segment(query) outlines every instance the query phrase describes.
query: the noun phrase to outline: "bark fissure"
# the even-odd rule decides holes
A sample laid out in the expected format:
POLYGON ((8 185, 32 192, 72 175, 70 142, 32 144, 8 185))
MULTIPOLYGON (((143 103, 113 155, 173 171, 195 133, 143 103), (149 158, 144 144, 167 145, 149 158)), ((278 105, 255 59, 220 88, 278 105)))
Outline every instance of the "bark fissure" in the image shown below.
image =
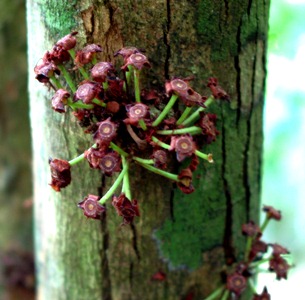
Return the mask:
POLYGON ((138 262, 141 258, 140 252, 138 246, 137 231, 135 226, 132 222, 131 224, 132 236, 132 245, 135 253, 138 260, 138 262))
POLYGON ((236 39, 237 47, 237 53, 234 58, 234 65, 236 72, 236 94, 237 100, 236 98, 237 104, 236 120, 236 124, 237 126, 240 120, 241 114, 242 101, 241 96, 241 69, 239 60, 239 56, 241 52, 241 34, 242 24, 242 20, 240 20, 239 26, 238 26, 236 39))
POLYGON ((224 232, 223 244, 225 260, 227 264, 232 264, 235 260, 233 241, 232 234, 233 236, 233 208, 232 199, 229 187, 229 184, 226 178, 227 174, 226 167, 227 161, 226 150, 226 131, 224 125, 222 127, 222 168, 223 184, 223 188, 225 196, 226 202, 225 227, 224 232))

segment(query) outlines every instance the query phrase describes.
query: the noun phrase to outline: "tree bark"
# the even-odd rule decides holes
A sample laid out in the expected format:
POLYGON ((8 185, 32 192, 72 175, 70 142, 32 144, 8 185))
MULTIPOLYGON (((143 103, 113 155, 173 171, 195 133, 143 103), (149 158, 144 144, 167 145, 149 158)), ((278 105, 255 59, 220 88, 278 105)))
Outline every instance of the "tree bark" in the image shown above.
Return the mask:
POLYGON ((62 1, 28 0, 29 56, 32 133, 34 150, 36 243, 39 299, 174 299, 185 299, 192 294, 194 299, 202 299, 218 286, 221 280, 220 273, 226 263, 231 263, 243 255, 244 239, 240 232, 241 224, 251 219, 257 221, 259 204, 262 140, 262 112, 265 77, 265 60, 269 1, 261 0, 236 1, 231 0, 181 1, 124 1, 120 0, 106 1, 62 1), (132 226, 120 227, 120 222, 111 205, 107 203, 107 214, 100 223, 85 219, 76 207, 76 203, 89 193, 101 192, 105 187, 104 180, 84 163, 73 169, 71 185, 60 193, 52 191, 47 184, 50 180, 48 157, 72 158, 90 146, 89 140, 83 138, 82 131, 69 116, 57 116, 51 109, 49 103, 50 96, 34 79, 32 69, 43 54, 59 38, 73 30, 78 30, 84 42, 95 42, 101 44, 104 50, 102 59, 113 60, 113 53, 123 46, 134 46, 145 49, 153 67, 150 75, 158 82, 176 76, 182 77, 195 76, 192 86, 204 93, 207 77, 216 77, 231 97, 231 103, 218 103, 210 109, 219 115, 218 124, 220 135, 217 142, 207 148, 204 152, 212 152, 215 162, 214 166, 201 163, 198 177, 194 183, 196 190, 192 195, 183 195, 169 181, 166 185, 163 179, 149 174, 145 170, 135 167, 131 175, 133 194, 140 202, 141 216, 132 226), (159 282, 151 281, 151 276, 160 270, 166 273, 166 280, 159 282))

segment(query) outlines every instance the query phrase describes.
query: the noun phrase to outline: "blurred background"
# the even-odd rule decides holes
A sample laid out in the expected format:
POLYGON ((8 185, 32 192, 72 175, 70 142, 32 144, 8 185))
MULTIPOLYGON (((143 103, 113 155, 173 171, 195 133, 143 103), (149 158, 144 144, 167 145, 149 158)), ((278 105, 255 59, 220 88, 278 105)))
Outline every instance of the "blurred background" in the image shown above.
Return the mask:
MULTIPOLYGON (((267 284, 273 299, 303 299, 302 285, 305 274, 305 236, 303 232, 305 225, 305 121, 305 60, 305 0, 272 0, 271 5, 268 57, 268 74, 264 126, 265 136, 263 174, 262 204, 271 205, 283 212, 282 222, 272 222, 266 231, 265 241, 272 243, 276 242, 288 248, 292 253, 295 266, 288 274, 288 280, 276 281, 274 274, 261 273, 258 282, 258 293, 267 284)), ((19 0, 1 1, 0 7, 0 177, 0 299, 18 299, 27 300, 34 299, 33 257, 31 212, 32 208, 31 189, 32 184, 31 180, 30 131, 28 117, 27 89, 26 38, 24 1, 19 0)))
POLYGON ((283 219, 279 222, 272 222, 266 231, 265 240, 272 243, 276 242, 288 248, 291 252, 295 266, 288 274, 288 280, 276 281, 274 275, 262 274, 258 282, 260 292, 266 283, 273 299, 305 299, 303 288, 305 275, 305 170, 305 0, 271 0, 271 8, 269 25, 268 62, 267 68, 268 72, 264 120, 264 153, 263 176, 262 204, 271 205, 282 211, 283 219))

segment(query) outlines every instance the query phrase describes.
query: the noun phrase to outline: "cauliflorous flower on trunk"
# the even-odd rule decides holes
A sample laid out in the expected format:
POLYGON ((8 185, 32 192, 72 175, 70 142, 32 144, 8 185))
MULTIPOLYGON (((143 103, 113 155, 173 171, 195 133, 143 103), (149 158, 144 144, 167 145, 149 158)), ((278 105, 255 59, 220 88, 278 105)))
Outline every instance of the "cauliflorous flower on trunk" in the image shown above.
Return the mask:
POLYGON ((272 247, 273 250, 272 253, 273 256, 279 256, 283 254, 289 254, 290 252, 284 247, 276 243, 272 244, 268 244, 272 247))
POLYGON ((93 58, 96 53, 102 52, 102 49, 100 45, 94 44, 89 44, 81 50, 77 51, 74 61, 76 65, 80 67, 91 62, 93 58))
POLYGON ((115 72, 114 66, 109 62, 100 62, 94 65, 94 66, 91 70, 91 76, 94 81, 99 82, 105 82, 108 76, 113 76, 115 72))
POLYGON ((51 100, 52 104, 52 108, 56 111, 60 113, 64 113, 65 111, 65 106, 67 103, 68 98, 70 97, 70 93, 67 91, 63 89, 58 89, 54 95, 51 100))
POLYGON ((152 157, 154 162, 154 166, 161 169, 165 169, 166 168, 167 158, 167 152, 165 150, 159 149, 157 149, 153 151, 152 157))
POLYGON ((266 287, 264 287, 263 291, 260 295, 256 294, 255 293, 252 299, 253 300, 271 300, 271 297, 269 293, 268 292, 266 287))
POLYGON ((121 67, 121 69, 126 70, 129 65, 130 65, 139 70, 140 70, 144 67, 146 67, 150 68, 151 66, 147 58, 144 54, 140 53, 136 53, 132 54, 125 59, 125 65, 121 67))
POLYGON ((105 150, 102 146, 102 148, 95 148, 91 147, 83 153, 88 162, 91 168, 98 169, 100 169, 100 165, 102 157, 105 155, 105 150))
POLYGON ((262 235, 261 231, 259 226, 257 225, 252 221, 248 222, 250 223, 244 224, 242 226, 242 233, 247 236, 254 237, 256 236, 259 237, 262 235))
POLYGON ((119 55, 121 55, 124 59, 125 60, 131 55, 133 54, 140 53, 142 52, 137 48, 135 47, 124 47, 122 48, 116 52, 114 53, 114 57, 115 57, 119 55))
POLYGON ((116 152, 110 152, 101 157, 99 165, 100 169, 102 170, 105 175, 110 176, 115 172, 117 172, 121 171, 121 159, 120 155, 116 152))
POLYGON ((208 84, 207 85, 210 89, 215 99, 220 99, 224 100, 229 101, 230 99, 229 95, 223 90, 223 88, 218 85, 218 80, 215 78, 209 78, 208 84))
POLYGON ((247 281, 245 277, 237 273, 233 273, 227 277, 226 286, 227 289, 232 292, 238 297, 240 296, 242 292, 246 289, 247 283, 247 281))
POLYGON ((277 210, 271 206, 264 206, 263 209, 264 212, 266 212, 268 218, 270 219, 279 220, 277 221, 281 220, 281 211, 277 210))
POLYGON ((126 197, 124 193, 123 193, 118 196, 113 196, 112 200, 112 204, 116 210, 116 211, 118 215, 123 217, 123 221, 122 225, 126 225, 132 223, 133 220, 135 216, 140 216, 140 214, 137 200, 135 200, 135 199, 131 201, 126 197))
POLYGON ((93 99, 95 98, 99 98, 99 94, 101 93, 102 89, 100 85, 95 82, 93 82, 87 81, 89 82, 85 82, 79 86, 75 94, 74 99, 77 100, 75 101, 80 100, 86 104, 91 104, 93 99))
POLYGON ((84 198, 84 200, 78 203, 78 207, 82 209, 85 216, 89 218, 96 219, 98 220, 102 214, 103 213, 105 212, 105 207, 98 202, 99 201, 99 197, 95 195, 89 194, 88 196, 84 198))
POLYGON ((111 121, 110 116, 109 118, 101 122, 97 123, 98 127, 97 131, 94 133, 93 137, 95 141, 102 145, 108 145, 113 139, 116 135, 117 127, 115 123, 111 121))
POLYGON ((249 255, 249 260, 252 261, 255 257, 256 259, 257 255, 262 255, 262 254, 267 252, 268 248, 268 245, 264 242, 260 240, 256 239, 257 240, 253 241, 251 249, 249 255))
POLYGON ((196 148, 195 144, 193 141, 192 137, 189 135, 185 135, 178 137, 176 136, 172 136, 169 150, 175 150, 177 159, 179 162, 183 161, 186 157, 190 157, 195 152, 196 148))
POLYGON ((290 267, 285 259, 280 256, 274 256, 269 262, 269 270, 274 272, 276 273, 276 277, 279 281, 282 278, 287 279, 287 272, 290 267))
POLYGON ((138 103, 134 105, 128 105, 126 106, 128 118, 127 117, 124 121, 124 123, 133 125, 137 125, 140 119, 147 117, 148 113, 148 106, 144 104, 140 103, 138 103))
POLYGON ((181 171, 178 176, 179 181, 177 184, 177 185, 182 192, 186 194, 190 194, 190 193, 194 192, 194 188, 192 184, 192 172, 190 168, 186 168, 181 171))
POLYGON ((65 50, 70 50, 74 48, 76 44, 77 41, 75 36, 76 36, 78 32, 75 31, 65 36, 59 40, 57 42, 55 45, 65 50))
POLYGON ((51 172, 51 176, 52 182, 51 180, 50 186, 56 191, 60 191, 60 189, 65 187, 69 185, 71 181, 71 170, 70 172, 71 167, 68 161, 59 159, 50 159, 49 163, 51 172))
POLYGON ((198 122, 198 126, 202 128, 202 134, 205 138, 206 143, 210 144, 212 142, 216 140, 216 136, 220 133, 219 132, 216 128, 215 123, 216 125, 216 115, 214 114, 208 114, 203 112, 203 113, 200 114, 200 118, 198 122))
POLYGON ((53 62, 45 61, 43 59, 42 63, 41 63, 36 66, 35 65, 34 71, 36 75, 36 77, 35 77, 38 81, 42 83, 46 83, 49 82, 49 78, 56 74, 59 75, 60 73, 60 72, 57 67, 53 62))

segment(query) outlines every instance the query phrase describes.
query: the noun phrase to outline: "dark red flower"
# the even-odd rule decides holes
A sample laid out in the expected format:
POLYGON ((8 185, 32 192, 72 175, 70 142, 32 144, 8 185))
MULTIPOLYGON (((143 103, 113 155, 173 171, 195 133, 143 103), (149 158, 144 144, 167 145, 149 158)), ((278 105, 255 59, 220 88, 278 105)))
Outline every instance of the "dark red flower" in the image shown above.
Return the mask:
POLYGON ((69 96, 70 98, 70 93, 67 91, 63 89, 58 89, 54 95, 51 100, 52 104, 52 108, 56 111, 60 113, 64 113, 65 111, 65 106, 67 103, 69 96))
POLYGON ((271 296, 268 292, 266 287, 264 287, 262 294, 258 295, 259 294, 254 294, 253 298, 251 299, 254 300, 271 300, 271 296))
POLYGON ((272 244, 268 244, 272 247, 273 250, 272 255, 275 256, 279 256, 283 254, 288 254, 290 253, 287 249, 280 245, 276 243, 272 244))
POLYGON ((124 59, 125 60, 130 56, 133 54, 140 53, 142 52, 137 48, 135 47, 124 47, 122 48, 116 52, 114 53, 114 57, 119 56, 117 55, 121 55, 124 59))
POLYGON ((140 103, 138 103, 134 105, 128 105, 126 106, 128 118, 127 117, 124 121, 124 123, 133 125, 137 125, 140 119, 147 117, 148 113, 148 106, 144 104, 140 103))
POLYGON ((125 59, 125 65, 122 66, 121 69, 126 70, 129 65, 130 65, 139 70, 140 70, 144 67, 146 67, 150 68, 151 66, 147 58, 144 54, 140 53, 136 53, 132 54, 125 59))
POLYGON ((100 62, 96 64, 95 64, 93 68, 91 70, 91 75, 93 80, 97 82, 105 82, 108 76, 114 76, 115 72, 114 66, 111 63, 107 62, 100 62))
POLYGON ((281 220, 281 211, 279 211, 275 209, 271 206, 264 206, 263 209, 264 212, 266 212, 268 218, 271 219, 277 220, 281 220))
POLYGON ((216 99, 220 99, 224 100, 229 101, 230 99, 229 95, 218 85, 218 80, 215 78, 209 78, 207 86, 209 87, 211 91, 214 98, 216 99))
POLYGON ((167 158, 167 152, 165 150, 159 149, 155 149, 153 152, 152 157, 154 161, 154 166, 161 169, 165 169, 166 168, 167 158))
POLYGON ((259 254, 266 253, 268 249, 268 245, 264 242, 260 240, 256 239, 257 240, 253 241, 251 249, 249 255, 249 260, 251 261, 259 254))
POLYGON ((121 171, 121 159, 120 155, 116 152, 112 152, 105 154, 100 160, 99 166, 105 175, 110 176, 115 172, 117 172, 121 171))
POLYGON ((215 126, 216 120, 216 115, 213 114, 201 113, 200 118, 197 124, 198 126, 202 128, 202 135, 206 136, 205 137, 205 142, 209 144, 217 139, 216 138, 216 137, 219 133, 215 126))
POLYGON ((68 61, 72 58, 71 57, 67 50, 64 49, 55 45, 52 50, 52 51, 49 52, 49 51, 46 52, 43 58, 44 61, 48 61, 53 63, 56 65, 58 65, 68 61))
POLYGON ((100 85, 98 83, 94 82, 86 81, 88 82, 85 82, 80 85, 75 93, 74 100, 78 101, 79 100, 86 104, 91 104, 93 99, 95 98, 99 98, 99 94, 101 93, 102 89, 100 85))
POLYGON ((176 136, 172 136, 169 150, 175 150, 177 159, 179 162, 183 161, 186 157, 190 157, 195 152, 196 148, 192 138, 190 135, 183 135, 179 137, 176 136))
POLYGON ((190 88, 189 83, 181 79, 176 78, 176 79, 171 80, 166 82, 165 85, 165 87, 166 93, 170 95, 174 93, 178 95, 185 95, 190 88))
POLYGON ((65 187, 69 185, 71 181, 71 170, 70 172, 71 167, 68 161, 59 159, 50 159, 49 163, 51 172, 51 176, 52 182, 51 180, 50 186, 56 191, 60 191, 60 189, 65 187))
POLYGON ((61 73, 53 62, 45 61, 41 60, 43 61, 39 64, 35 66, 34 71, 36 75, 35 79, 36 78, 39 82, 45 83, 49 82, 49 78, 56 74, 58 75, 61 73))
POLYGON ((84 155, 88 162, 91 168, 98 169, 100 169, 100 163, 102 158, 105 154, 105 149, 103 148, 94 148, 92 147, 90 148, 84 152, 84 155))
POLYGON ((269 262, 269 269, 270 271, 274 271, 276 273, 276 277, 279 281, 282 278, 287 279, 287 272, 290 267, 285 259, 280 256, 274 256, 269 262))
POLYGON ((190 194, 190 193, 194 192, 194 188, 192 184, 192 172, 189 167, 181 171, 178 176, 179 182, 178 180, 177 185, 182 192, 186 194, 190 194))
POLYGON ((100 217, 105 211, 105 207, 99 203, 99 197, 95 195, 89 194, 88 196, 84 198, 84 200, 78 203, 78 207, 82 209, 86 217, 94 219, 100 219, 100 217))
POLYGON ((138 203, 135 199, 131 201, 126 197, 124 193, 123 193, 118 196, 119 197, 113 196, 112 200, 112 204, 115 208, 118 215, 123 217, 123 221, 122 225, 126 225, 132 223, 133 220, 135 216, 140 216, 139 210, 138 203))
POLYGON ((242 226, 242 233, 247 236, 254 237, 260 237, 262 234, 259 226, 258 226, 252 221, 248 222, 250 223, 244 224, 242 226))
POLYGON ((97 123, 98 127, 97 131, 94 133, 93 137, 98 143, 103 144, 109 144, 113 139, 116 135, 117 127, 115 123, 110 120, 112 119, 109 118, 101 122, 97 123))
POLYGON ((77 35, 78 32, 75 31, 65 36, 59 40, 58 41, 55 45, 65 50, 70 50, 74 48, 76 44, 77 41, 75 35, 77 35))
POLYGON ((185 94, 179 94, 179 97, 187 107, 198 106, 205 107, 204 103, 206 99, 206 97, 201 96, 201 95, 193 90, 194 89, 189 88, 185 94))
POLYGON ((247 281, 245 277, 237 273, 233 273, 233 274, 228 275, 226 283, 226 288, 230 291, 234 293, 235 295, 239 297, 246 288, 247 284, 247 281))
POLYGON ((94 44, 89 44, 81 50, 77 51, 74 61, 76 65, 76 66, 80 67, 91 62, 93 58, 96 53, 102 52, 102 49, 100 45, 94 44))

